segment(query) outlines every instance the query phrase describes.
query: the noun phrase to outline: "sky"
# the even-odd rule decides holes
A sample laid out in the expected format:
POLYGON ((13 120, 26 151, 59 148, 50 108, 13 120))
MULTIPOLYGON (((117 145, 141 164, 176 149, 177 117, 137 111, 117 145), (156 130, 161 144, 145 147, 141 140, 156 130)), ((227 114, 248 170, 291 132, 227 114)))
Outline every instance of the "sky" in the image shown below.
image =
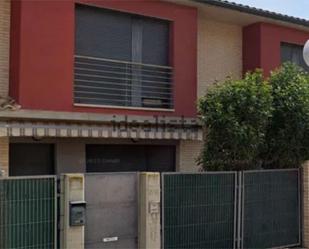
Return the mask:
POLYGON ((268 10, 285 14, 292 16, 303 18, 309 20, 309 0, 231 0, 229 1, 239 3, 268 10))

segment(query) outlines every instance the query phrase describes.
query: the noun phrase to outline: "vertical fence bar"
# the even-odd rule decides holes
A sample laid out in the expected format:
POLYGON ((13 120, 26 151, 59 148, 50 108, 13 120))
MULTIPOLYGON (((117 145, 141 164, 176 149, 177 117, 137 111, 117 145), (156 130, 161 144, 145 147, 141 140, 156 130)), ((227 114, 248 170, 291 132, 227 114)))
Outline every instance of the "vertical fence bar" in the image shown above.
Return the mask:
POLYGON ((299 208, 299 212, 298 216, 299 220, 299 244, 301 244, 302 240, 302 218, 301 220, 302 208, 303 204, 302 203, 302 174, 301 174, 302 172, 300 167, 298 170, 298 196, 299 208))
POLYGON ((241 247, 241 238, 242 240, 241 231, 242 217, 241 213, 241 209, 242 191, 242 172, 237 172, 238 179, 237 184, 238 195, 237 198, 237 249, 240 249, 241 247))
POLYGON ((164 179, 165 173, 162 173, 161 176, 161 242, 161 248, 164 249, 165 247, 165 243, 164 245, 165 239, 165 223, 164 225, 165 217, 165 209, 164 211, 165 203, 165 198, 164 194, 165 192, 164 185, 165 187, 164 179))
POLYGON ((237 177, 238 179, 238 175, 239 174, 235 173, 234 182, 234 238, 233 249, 236 249, 237 247, 237 243, 238 239, 237 234, 237 199, 238 193, 237 195, 238 187, 238 182, 237 177))
POLYGON ((57 179, 55 176, 54 181, 54 249, 57 249, 57 239, 58 239, 57 234, 57 230, 58 228, 57 229, 58 219, 58 211, 57 204, 58 206, 57 201, 58 201, 57 196, 57 179))
POLYGON ((240 187, 241 197, 240 201, 241 205, 240 209, 241 215, 240 217, 241 221, 241 228, 240 241, 241 249, 245 248, 244 247, 244 242, 245 238, 244 233, 244 228, 245 210, 245 171, 241 171, 243 172, 240 172, 241 176, 241 180, 240 187))
POLYGON ((0 248, 4 248, 3 241, 3 228, 1 220, 2 222, 4 217, 3 214, 3 185, 1 180, 0 182, 0 248))

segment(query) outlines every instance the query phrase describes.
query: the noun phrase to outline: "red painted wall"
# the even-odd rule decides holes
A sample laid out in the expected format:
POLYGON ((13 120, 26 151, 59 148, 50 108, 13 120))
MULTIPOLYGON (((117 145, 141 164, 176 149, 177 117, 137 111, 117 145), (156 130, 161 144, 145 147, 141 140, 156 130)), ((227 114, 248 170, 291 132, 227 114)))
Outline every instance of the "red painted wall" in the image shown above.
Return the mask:
POLYGON ((243 68, 244 72, 258 68, 263 68, 265 76, 269 76, 270 71, 280 66, 281 62, 281 50, 280 48, 281 42, 284 42, 301 45, 304 45, 309 38, 309 32, 300 31, 295 29, 280 26, 272 24, 262 23, 258 23, 245 27, 243 30, 243 68))
POLYGON ((196 115, 197 81, 197 12, 194 8, 158 1, 160 0, 116 1, 102 0, 98 1, 90 0, 78 0, 54 1, 50 0, 36 1, 18 0, 20 1, 12 1, 12 19, 11 58, 10 93, 24 109, 35 109, 61 111, 110 113, 150 115, 154 114, 192 117, 196 115), (75 3, 85 3, 101 7, 165 19, 172 20, 172 59, 174 70, 174 100, 175 112, 161 112, 103 108, 73 107, 73 91, 74 33, 74 20, 75 16, 74 9, 75 3))
POLYGON ((260 36, 261 36, 260 31, 260 24, 253 24, 243 29, 243 72, 247 72, 249 70, 253 70, 256 68, 260 68, 261 64, 261 60, 260 55, 261 51, 260 36))
POLYGON ((10 46, 10 77, 9 94, 15 98, 16 100, 19 99, 19 94, 18 90, 19 86, 19 79, 20 73, 19 75, 20 63, 20 48, 19 44, 20 38, 20 20, 21 18, 20 7, 18 3, 12 1, 11 16, 11 21, 10 19, 11 24, 10 37, 11 37, 10 46))

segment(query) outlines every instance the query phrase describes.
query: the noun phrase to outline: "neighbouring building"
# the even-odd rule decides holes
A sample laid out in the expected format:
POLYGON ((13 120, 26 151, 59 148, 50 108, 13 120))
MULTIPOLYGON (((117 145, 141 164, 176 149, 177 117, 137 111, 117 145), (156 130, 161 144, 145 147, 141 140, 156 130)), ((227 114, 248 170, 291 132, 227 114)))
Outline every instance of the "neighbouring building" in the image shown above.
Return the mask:
POLYGON ((219 0, 161 0, 117 1, 73 0, 59 1, 1 0, 0 5, 0 168, 3 175, 39 175, 78 172, 141 171, 198 171, 196 160, 202 147, 203 133, 198 121, 196 106, 197 99, 205 93, 209 85, 228 76, 240 79, 245 71, 262 68, 266 76, 284 61, 293 61, 306 68, 302 58, 302 46, 309 38, 309 21, 219 0))

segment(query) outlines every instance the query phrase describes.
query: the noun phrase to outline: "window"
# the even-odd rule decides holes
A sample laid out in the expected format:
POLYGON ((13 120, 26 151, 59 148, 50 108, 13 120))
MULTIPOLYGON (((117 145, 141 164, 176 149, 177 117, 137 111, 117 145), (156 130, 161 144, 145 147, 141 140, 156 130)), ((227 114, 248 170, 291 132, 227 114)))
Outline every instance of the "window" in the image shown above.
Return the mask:
POLYGON ((309 67, 306 64, 303 58, 303 46, 299 45, 292 44, 286 43, 282 43, 281 46, 281 62, 284 62, 289 61, 294 63, 300 66, 306 70, 307 71, 309 71, 309 67))
POLYGON ((167 21, 124 13, 93 7, 81 5, 76 5, 75 63, 74 103, 78 104, 158 108, 162 108, 169 109, 173 108, 172 69, 169 64, 169 42, 170 44, 169 31, 170 23, 167 21))

